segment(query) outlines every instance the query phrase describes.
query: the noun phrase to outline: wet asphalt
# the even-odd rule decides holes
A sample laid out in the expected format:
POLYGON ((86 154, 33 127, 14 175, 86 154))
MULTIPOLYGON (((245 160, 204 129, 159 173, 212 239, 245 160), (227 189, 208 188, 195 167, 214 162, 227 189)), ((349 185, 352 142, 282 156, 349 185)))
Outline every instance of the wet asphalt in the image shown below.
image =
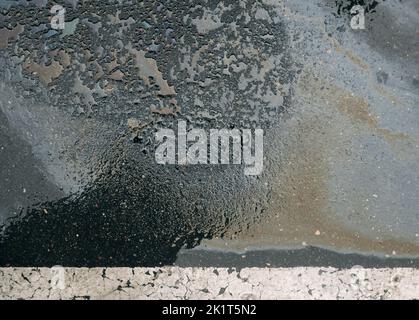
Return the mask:
POLYGON ((415 108, 419 100, 419 45, 412 35, 418 32, 419 7, 414 0, 394 4, 387 1, 315 1, 307 6, 304 0, 275 5, 273 1, 157 1, 101 2, 58 1, 67 9, 65 30, 51 30, 48 1, 0 1, 0 253, 0 266, 48 266, 61 265, 78 267, 145 266, 175 265, 184 266, 254 267, 331 266, 342 268, 357 265, 368 267, 416 267, 419 263, 419 150, 419 114, 415 108), (185 120, 191 128, 262 128, 265 132, 265 171, 260 177, 245 177, 242 165, 160 166, 154 161, 155 131, 162 127, 176 129, 177 120, 185 120), (367 30, 361 34, 349 29, 350 9, 356 3, 366 8, 367 30))

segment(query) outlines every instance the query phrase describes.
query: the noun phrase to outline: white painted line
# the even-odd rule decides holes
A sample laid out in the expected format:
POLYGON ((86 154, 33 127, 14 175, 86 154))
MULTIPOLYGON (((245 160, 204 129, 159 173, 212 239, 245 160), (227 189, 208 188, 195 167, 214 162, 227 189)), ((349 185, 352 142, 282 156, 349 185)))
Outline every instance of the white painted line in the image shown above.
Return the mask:
POLYGON ((342 270, 331 268, 306 267, 288 268, 246 268, 238 271, 224 268, 180 268, 176 267, 152 268, 59 268, 0 268, 0 299, 146 299, 415 299, 419 298, 419 269, 401 268, 365 269, 360 267, 342 270))

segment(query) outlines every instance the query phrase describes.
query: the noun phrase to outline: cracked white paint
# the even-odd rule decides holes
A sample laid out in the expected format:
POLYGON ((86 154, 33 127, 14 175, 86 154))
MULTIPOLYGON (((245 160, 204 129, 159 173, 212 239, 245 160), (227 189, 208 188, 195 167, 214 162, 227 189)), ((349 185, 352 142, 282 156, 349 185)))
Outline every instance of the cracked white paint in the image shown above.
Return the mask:
POLYGON ((157 268, 65 268, 65 285, 63 290, 54 286, 51 280, 54 275, 49 268, 0 268, 0 299, 415 299, 419 298, 419 269, 395 268, 371 269, 355 268, 343 270, 332 268, 305 267, 291 268, 246 268, 239 270, 220 268, 188 268, 167 267, 157 268))

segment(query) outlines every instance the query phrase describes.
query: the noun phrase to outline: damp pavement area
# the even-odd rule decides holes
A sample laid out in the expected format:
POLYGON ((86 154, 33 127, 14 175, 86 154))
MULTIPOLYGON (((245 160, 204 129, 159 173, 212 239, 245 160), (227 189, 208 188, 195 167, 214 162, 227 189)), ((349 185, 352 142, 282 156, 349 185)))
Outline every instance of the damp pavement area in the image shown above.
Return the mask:
POLYGON ((359 265, 366 267, 417 267, 419 260, 419 41, 419 3, 415 1, 273 1, 126 1, 60 1, 65 10, 65 29, 51 29, 51 2, 39 1, 0 1, 0 251, 0 267, 151 267, 176 265, 182 267, 327 267, 344 268, 359 265), (154 134, 158 128, 176 128, 179 120, 186 121, 189 128, 260 128, 264 130, 264 167, 261 176, 245 176, 240 165, 157 165, 154 158, 155 147, 154 134), (350 10, 356 3, 365 7, 365 30, 352 30, 350 10))

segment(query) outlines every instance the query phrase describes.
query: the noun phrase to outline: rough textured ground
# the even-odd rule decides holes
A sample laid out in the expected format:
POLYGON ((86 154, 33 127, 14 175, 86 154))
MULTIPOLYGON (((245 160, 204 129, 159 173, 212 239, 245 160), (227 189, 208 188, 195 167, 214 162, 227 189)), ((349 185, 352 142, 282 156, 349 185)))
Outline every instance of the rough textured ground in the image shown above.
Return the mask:
POLYGON ((416 36, 419 29, 419 6, 417 1, 333 1, 329 0, 257 1, 132 1, 61 1, 66 10, 66 28, 61 31, 50 30, 49 1, 0 1, 0 216, 4 223, 0 238, 0 266, 153 266, 175 264, 179 250, 194 247, 240 252, 256 249, 296 250, 316 247, 334 251, 417 262, 419 255, 419 79, 419 47, 416 36), (207 128, 259 127, 265 130, 265 166, 262 176, 246 177, 239 166, 157 166, 154 160, 153 134, 158 127, 174 127, 180 118, 192 126, 207 128), (366 30, 352 30, 349 25, 351 5, 366 5, 366 30))
POLYGON ((0 273, 0 299, 177 299, 415 299, 419 298, 419 270, 406 268, 382 269, 368 269, 356 268, 339 270, 334 268, 282 268, 277 269, 267 268, 247 268, 237 271, 233 269, 211 268, 97 268, 89 269, 66 268, 64 289, 52 287, 54 273, 49 268, 1 268, 0 273))

